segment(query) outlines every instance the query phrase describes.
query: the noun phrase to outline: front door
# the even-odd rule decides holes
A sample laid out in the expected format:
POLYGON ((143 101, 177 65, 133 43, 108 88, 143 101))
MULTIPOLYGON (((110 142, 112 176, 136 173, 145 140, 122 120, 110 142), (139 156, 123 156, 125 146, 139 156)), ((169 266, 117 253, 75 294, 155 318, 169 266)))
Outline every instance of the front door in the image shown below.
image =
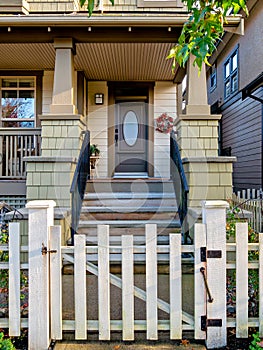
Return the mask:
POLYGON ((117 110, 115 120, 115 173, 132 175, 137 173, 138 175, 147 173, 147 125, 146 106, 144 102, 127 102, 125 103, 118 103, 116 106, 117 110))

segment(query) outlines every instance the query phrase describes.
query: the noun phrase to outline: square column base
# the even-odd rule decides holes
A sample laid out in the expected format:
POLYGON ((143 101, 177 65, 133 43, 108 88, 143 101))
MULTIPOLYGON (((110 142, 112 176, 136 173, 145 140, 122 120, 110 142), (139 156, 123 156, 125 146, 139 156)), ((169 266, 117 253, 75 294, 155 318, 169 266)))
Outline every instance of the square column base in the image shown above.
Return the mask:
POLYGON ((226 200, 232 198, 232 194, 233 190, 232 185, 233 162, 237 161, 235 157, 193 157, 191 158, 184 158, 183 161, 184 168, 189 188, 189 197, 188 207, 197 208, 201 208, 201 202, 205 200, 226 200))

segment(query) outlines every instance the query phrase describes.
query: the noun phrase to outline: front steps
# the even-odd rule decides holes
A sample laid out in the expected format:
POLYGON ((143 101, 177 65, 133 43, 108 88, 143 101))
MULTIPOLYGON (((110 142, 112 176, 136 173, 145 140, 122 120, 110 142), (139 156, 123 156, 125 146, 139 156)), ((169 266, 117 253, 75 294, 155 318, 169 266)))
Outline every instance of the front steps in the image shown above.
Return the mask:
POLYGON ((144 237, 145 224, 153 223, 157 224, 158 240, 166 243, 170 232, 180 232, 180 224, 177 212, 177 205, 173 188, 173 184, 170 180, 156 179, 96 179, 88 181, 86 193, 83 202, 78 231, 78 233, 86 234, 87 238, 87 244, 91 244, 96 242, 97 230, 97 224, 103 224, 110 225, 111 244, 117 244, 120 240, 122 234, 133 234, 135 240, 139 243, 143 243, 144 237))

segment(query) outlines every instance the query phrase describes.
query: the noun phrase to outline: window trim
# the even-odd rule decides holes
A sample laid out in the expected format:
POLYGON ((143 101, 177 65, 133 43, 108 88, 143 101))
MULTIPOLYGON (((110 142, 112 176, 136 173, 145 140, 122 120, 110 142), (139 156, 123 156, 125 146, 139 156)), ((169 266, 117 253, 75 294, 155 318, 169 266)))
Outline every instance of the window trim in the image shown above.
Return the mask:
POLYGON ((224 63, 224 67, 223 71, 224 77, 224 99, 227 100, 237 93, 239 88, 239 47, 236 47, 232 52, 227 58, 224 63), (232 91, 233 81, 236 76, 237 80, 237 86, 236 90, 232 91), (236 55, 237 57, 237 65, 235 69, 233 69, 233 59, 236 55), (230 92, 227 96, 226 91, 227 91, 226 87, 229 82, 230 86, 230 92), (226 68, 229 63, 229 74, 226 78, 226 68))
POLYGON ((210 92, 213 92, 217 87, 217 68, 216 63, 214 63, 211 68, 210 81, 210 92), (213 76, 215 79, 215 83, 212 87, 212 80, 213 76))
POLYGON ((153 8, 183 8, 184 6, 182 0, 137 0, 137 7, 140 8, 146 8, 144 7, 153 8))

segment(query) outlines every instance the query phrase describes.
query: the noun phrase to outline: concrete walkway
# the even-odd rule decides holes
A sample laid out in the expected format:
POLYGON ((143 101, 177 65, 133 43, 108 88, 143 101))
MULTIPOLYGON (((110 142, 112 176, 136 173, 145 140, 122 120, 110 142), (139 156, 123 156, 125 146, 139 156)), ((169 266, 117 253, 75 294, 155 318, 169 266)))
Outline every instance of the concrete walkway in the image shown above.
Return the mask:
POLYGON ((148 343, 141 343, 127 344, 121 343, 95 342, 91 342, 83 343, 85 342, 67 341, 56 343, 54 350, 85 350, 83 349, 89 350, 204 350, 207 348, 203 345, 199 344, 192 344, 191 342, 188 344, 179 344, 179 342, 169 343, 159 342, 154 344, 152 343, 146 344, 148 343))

